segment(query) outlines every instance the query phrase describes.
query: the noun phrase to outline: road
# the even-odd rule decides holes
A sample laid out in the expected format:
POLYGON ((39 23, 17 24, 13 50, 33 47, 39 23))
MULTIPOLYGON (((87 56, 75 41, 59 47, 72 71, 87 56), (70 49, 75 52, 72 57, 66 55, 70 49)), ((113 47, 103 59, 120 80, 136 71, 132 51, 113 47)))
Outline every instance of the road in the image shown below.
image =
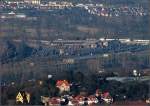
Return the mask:
POLYGON ((138 80, 139 81, 150 81, 150 76, 143 76, 139 77, 138 78, 136 77, 107 77, 106 81, 107 80, 114 80, 122 82, 134 81, 138 80))

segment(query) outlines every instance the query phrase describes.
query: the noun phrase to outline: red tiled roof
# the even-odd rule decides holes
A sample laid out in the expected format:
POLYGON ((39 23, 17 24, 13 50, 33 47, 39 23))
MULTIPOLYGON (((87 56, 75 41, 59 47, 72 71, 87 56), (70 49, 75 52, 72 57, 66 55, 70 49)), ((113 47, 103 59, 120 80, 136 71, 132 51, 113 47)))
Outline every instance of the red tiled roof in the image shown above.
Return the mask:
POLYGON ((88 95, 88 99, 93 100, 97 99, 94 95, 90 95, 89 97, 88 95))
POLYGON ((107 97, 110 96, 109 92, 106 92, 102 94, 103 97, 107 97))
POLYGON ((69 86, 69 82, 65 80, 58 80, 56 84, 56 86, 62 86, 60 85, 65 84, 67 86, 69 86))
POLYGON ((60 104, 60 101, 58 100, 59 98, 54 97, 49 99, 49 103, 55 105, 56 104, 60 104))
POLYGON ((70 101, 74 104, 78 104, 80 103, 76 100, 75 100, 70 101))
POLYGON ((84 98, 86 97, 79 95, 75 97, 75 100, 84 100, 84 98))

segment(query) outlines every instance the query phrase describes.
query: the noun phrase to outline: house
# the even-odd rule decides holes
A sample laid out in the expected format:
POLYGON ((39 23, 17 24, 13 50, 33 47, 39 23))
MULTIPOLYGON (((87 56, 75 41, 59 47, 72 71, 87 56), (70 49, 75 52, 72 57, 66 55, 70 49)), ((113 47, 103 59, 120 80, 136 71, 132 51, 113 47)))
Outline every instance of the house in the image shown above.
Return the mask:
POLYGON ((61 98, 59 97, 52 97, 52 98, 41 96, 41 102, 46 106, 60 106, 60 102, 61 98))
POLYGON ((48 104, 50 106, 60 106, 60 100, 62 100, 58 97, 53 97, 49 99, 48 104))
POLYGON ((98 99, 93 95, 91 95, 87 97, 88 99, 88 105, 90 105, 98 103, 98 99))
POLYGON ((146 101, 147 104, 150 104, 150 99, 149 97, 146 101))
POLYGON ((21 104, 25 103, 29 104, 27 103, 30 103, 30 94, 29 93, 24 91, 22 91, 18 92, 18 94, 16 96, 16 103, 21 103, 21 104))
POLYGON ((39 5, 41 1, 42 0, 24 0, 25 3, 27 3, 35 5, 39 5))
POLYGON ((111 96, 109 92, 103 92, 105 93, 101 94, 101 99, 105 102, 109 104, 111 104, 113 102, 113 98, 111 96))
POLYGON ((23 97, 21 93, 19 92, 16 97, 16 103, 20 102, 23 103, 23 97))
POLYGON ((68 105, 71 106, 78 106, 79 104, 79 102, 77 100, 73 99, 69 101, 68 105))
POLYGON ((59 88, 60 92, 69 91, 70 91, 70 85, 68 81, 66 80, 58 80, 56 84, 56 87, 59 88))
POLYGON ((79 95, 75 97, 74 100, 75 101, 77 101, 79 105, 83 105, 84 103, 85 97, 81 95, 79 95))
POLYGON ((52 97, 52 98, 41 96, 41 100, 43 104, 44 103, 45 106, 58 106, 62 105, 75 106, 81 106, 86 104, 91 106, 92 105, 99 103, 98 102, 98 100, 95 95, 91 95, 87 97, 80 95, 73 97, 72 96, 58 97, 52 97))
POLYGON ((93 95, 91 95, 87 97, 80 95, 76 96, 72 101, 72 104, 77 104, 75 105, 79 104, 77 105, 83 105, 87 103, 87 105, 92 105, 98 103, 98 99, 93 95))
POLYGON ((48 104, 49 102, 49 97, 47 97, 41 96, 41 102, 46 106, 50 105, 48 104))

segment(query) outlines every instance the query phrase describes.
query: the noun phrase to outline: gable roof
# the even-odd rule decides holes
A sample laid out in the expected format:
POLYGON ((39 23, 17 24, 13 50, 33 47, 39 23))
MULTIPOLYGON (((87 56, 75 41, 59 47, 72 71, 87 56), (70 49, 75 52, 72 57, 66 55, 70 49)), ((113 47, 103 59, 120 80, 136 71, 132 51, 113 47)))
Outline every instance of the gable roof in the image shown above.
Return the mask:
POLYGON ((62 86, 60 85, 65 84, 65 86, 69 86, 70 85, 68 81, 66 80, 58 80, 56 84, 56 86, 62 86))

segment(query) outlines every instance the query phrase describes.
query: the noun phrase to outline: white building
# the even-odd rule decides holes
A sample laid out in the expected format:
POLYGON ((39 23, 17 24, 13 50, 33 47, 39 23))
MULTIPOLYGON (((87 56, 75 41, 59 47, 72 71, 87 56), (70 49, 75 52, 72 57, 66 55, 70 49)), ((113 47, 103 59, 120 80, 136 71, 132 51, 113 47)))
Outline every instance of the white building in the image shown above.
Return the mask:
POLYGON ((25 3, 27 3, 35 5, 40 5, 41 1, 42 0, 24 0, 25 3))

